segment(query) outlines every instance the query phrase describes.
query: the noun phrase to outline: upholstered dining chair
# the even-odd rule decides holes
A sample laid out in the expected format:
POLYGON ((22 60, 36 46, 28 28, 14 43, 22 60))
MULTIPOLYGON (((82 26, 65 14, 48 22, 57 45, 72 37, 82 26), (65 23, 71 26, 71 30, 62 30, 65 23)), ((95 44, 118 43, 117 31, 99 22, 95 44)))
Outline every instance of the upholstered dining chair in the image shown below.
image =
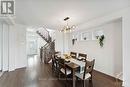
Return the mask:
POLYGON ((61 74, 65 76, 66 84, 65 86, 67 86, 67 76, 71 74, 71 70, 67 68, 65 64, 65 60, 61 58, 58 59, 59 69, 59 79, 61 74))
POLYGON ((87 57, 87 54, 85 54, 79 53, 78 55, 78 59, 81 60, 86 61, 87 57))
POLYGON ((89 80, 92 81, 92 74, 95 61, 95 59, 91 61, 86 60, 85 66, 84 73, 79 73, 78 71, 75 75, 76 77, 82 80, 83 80, 83 87, 85 87, 85 80, 89 80))
POLYGON ((77 57, 77 53, 75 52, 70 52, 70 56, 73 58, 76 58, 77 57))

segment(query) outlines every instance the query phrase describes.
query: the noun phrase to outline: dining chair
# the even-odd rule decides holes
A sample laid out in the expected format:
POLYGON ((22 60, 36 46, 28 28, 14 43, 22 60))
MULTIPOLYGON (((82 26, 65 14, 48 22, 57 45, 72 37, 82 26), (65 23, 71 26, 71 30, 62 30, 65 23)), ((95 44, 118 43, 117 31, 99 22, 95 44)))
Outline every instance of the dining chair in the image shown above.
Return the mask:
POLYGON ((65 87, 67 84, 67 79, 68 75, 72 74, 71 73, 71 70, 67 68, 65 64, 65 60, 61 58, 58 59, 59 71, 59 79, 61 74, 65 76, 66 83, 65 87))
POLYGON ((70 52, 70 55, 71 57, 76 59, 77 55, 77 53, 75 52, 70 52))
POLYGON ((61 55, 61 52, 60 51, 56 51, 55 54, 55 56, 61 55))
POLYGON ((79 53, 78 55, 78 59, 81 60, 86 61, 87 57, 87 54, 85 54, 79 53))
POLYGON ((52 70, 55 74, 57 71, 58 65, 58 61, 55 55, 52 55, 52 70))
POLYGON ((84 71, 84 73, 79 73, 78 71, 75 75, 76 77, 82 80, 83 80, 83 87, 85 87, 85 80, 93 81, 92 80, 92 74, 95 61, 95 59, 91 61, 86 60, 84 71))

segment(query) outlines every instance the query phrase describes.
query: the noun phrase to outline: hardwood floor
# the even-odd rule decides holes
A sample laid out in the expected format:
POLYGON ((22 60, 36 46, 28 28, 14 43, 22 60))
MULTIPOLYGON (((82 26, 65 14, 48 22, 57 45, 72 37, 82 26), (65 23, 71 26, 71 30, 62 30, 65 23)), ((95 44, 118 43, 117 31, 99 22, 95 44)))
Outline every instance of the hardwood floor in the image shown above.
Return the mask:
MULTIPOLYGON (((17 70, 10 72, 5 72, 0 78, 0 87, 65 87, 65 83, 64 85, 63 81, 58 80, 56 76, 55 76, 53 72, 52 74, 51 66, 48 64, 40 63, 40 58, 36 56, 30 56, 32 57, 28 58, 28 67, 26 68, 17 69, 17 70)), ((115 80, 105 76, 100 73, 96 72, 92 73, 94 74, 93 78, 93 82, 88 84, 88 81, 86 81, 86 87, 116 87, 115 84, 115 80)), ((82 87, 80 81, 77 81, 76 83, 76 87, 82 87)), ((70 86, 68 87, 72 87, 72 85, 68 83, 70 86)), ((119 87, 121 87, 120 85, 119 87)))

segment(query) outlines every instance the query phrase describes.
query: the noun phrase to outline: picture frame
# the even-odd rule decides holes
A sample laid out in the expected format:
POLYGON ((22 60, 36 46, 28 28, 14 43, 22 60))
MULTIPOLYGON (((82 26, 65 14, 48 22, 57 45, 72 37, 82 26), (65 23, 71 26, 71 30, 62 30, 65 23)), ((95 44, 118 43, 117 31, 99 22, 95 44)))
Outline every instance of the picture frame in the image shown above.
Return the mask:
POLYGON ((81 41, 86 41, 91 40, 91 32, 82 32, 81 35, 81 41))

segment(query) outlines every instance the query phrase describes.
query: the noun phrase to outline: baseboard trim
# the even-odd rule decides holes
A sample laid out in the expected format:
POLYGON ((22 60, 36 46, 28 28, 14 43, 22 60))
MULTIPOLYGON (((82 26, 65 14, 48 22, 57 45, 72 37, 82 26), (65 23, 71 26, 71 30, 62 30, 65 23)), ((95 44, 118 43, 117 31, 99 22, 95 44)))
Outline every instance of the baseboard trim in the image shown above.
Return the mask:
POLYGON ((5 73, 1 71, 0 71, 0 77, 5 73))
POLYGON ((26 67, 19 67, 21 68, 17 68, 14 70, 24 69, 28 68, 26 67))
MULTIPOLYGON (((104 77, 110 78, 112 80, 116 80, 117 78, 114 77, 105 73, 101 72, 97 70, 94 70, 94 72, 96 72, 100 74, 104 75, 104 77)), ((123 82, 121 79, 117 79, 120 81, 123 82)))

